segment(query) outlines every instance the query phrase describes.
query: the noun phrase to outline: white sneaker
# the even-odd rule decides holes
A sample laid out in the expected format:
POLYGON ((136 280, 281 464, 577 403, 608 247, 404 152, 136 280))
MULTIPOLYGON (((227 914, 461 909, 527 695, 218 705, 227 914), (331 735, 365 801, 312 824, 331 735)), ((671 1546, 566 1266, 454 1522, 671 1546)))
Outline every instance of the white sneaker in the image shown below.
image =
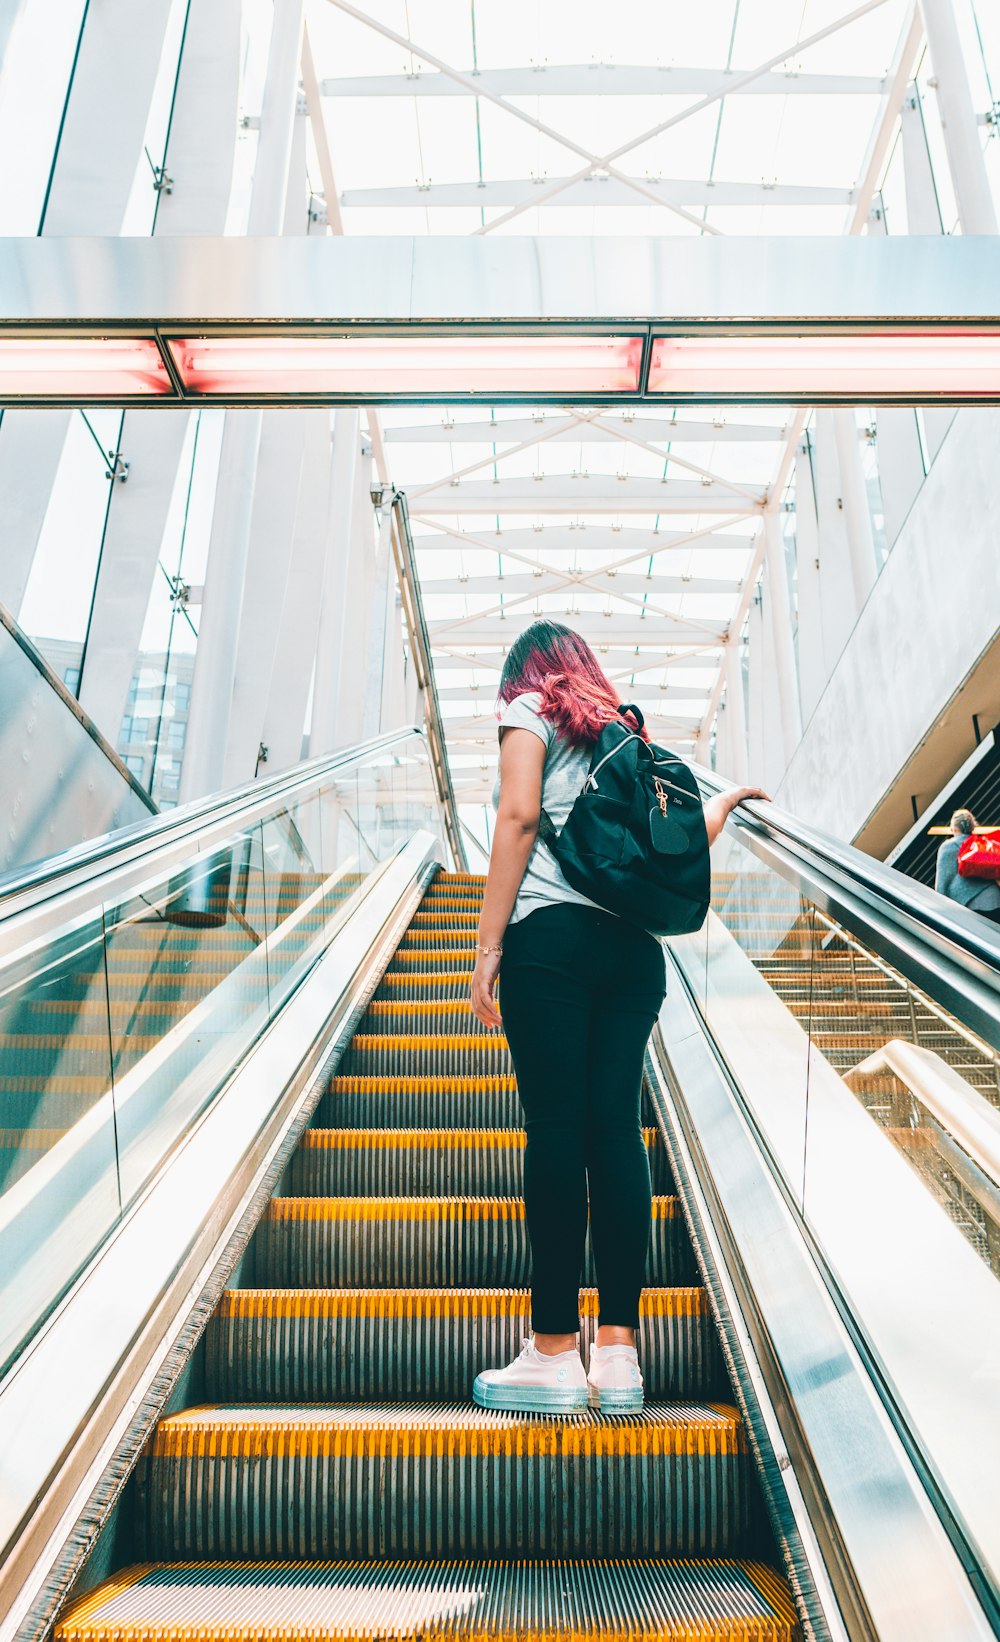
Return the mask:
POLYGON ((473 1388, 473 1401, 481 1407, 510 1411, 551 1412, 573 1413, 586 1410, 588 1405, 588 1383, 581 1359, 576 1349, 552 1355, 538 1352, 533 1336, 524 1339, 519 1357, 505 1368, 485 1371, 476 1376, 473 1388))
POLYGON ((600 1347, 595 1345, 591 1348, 588 1381, 591 1406, 609 1414, 640 1412, 643 1406, 643 1384, 636 1348, 623 1345, 600 1347))

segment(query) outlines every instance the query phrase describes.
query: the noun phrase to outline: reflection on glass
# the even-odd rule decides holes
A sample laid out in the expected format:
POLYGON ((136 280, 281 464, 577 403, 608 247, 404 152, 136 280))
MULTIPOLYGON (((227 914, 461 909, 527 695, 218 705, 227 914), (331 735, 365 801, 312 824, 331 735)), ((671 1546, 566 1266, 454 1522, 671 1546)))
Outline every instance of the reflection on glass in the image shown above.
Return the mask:
POLYGON ((75 1276, 86 1252, 112 1228, 120 1213, 102 924, 99 917, 50 941, 44 951, 10 961, 0 973, 0 1265, 3 1287, 0 1309, 0 1373, 20 1341, 75 1276), (49 1215, 63 1233, 54 1243, 44 1236, 49 1215))
POLYGON ((0 970, 0 1367, 11 1360, 169 1152, 222 1087, 232 1069, 322 952, 338 917, 372 872, 422 826, 444 838, 424 738, 413 734, 301 787, 299 796, 274 806, 255 824, 171 857, 171 864, 87 923, 47 938, 41 950, 12 957, 0 970))

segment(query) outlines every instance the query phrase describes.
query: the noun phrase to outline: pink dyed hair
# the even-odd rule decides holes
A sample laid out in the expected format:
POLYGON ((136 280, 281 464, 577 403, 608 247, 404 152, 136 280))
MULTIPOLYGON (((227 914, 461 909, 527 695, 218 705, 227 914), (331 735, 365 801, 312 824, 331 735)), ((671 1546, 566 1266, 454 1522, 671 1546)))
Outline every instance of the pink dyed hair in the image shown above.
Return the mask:
POLYGON ((532 624, 516 638, 504 662, 498 696, 498 710, 523 693, 536 692, 541 696, 540 715, 550 723, 565 740, 576 746, 591 746, 607 723, 617 716, 620 699, 587 642, 572 629, 542 618, 532 624))

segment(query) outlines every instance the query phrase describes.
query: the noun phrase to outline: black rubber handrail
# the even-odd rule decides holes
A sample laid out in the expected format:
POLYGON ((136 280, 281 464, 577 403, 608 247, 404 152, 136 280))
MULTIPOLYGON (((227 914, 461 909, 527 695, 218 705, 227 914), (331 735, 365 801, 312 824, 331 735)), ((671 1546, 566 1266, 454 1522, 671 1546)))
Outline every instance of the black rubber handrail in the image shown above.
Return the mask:
MULTIPOLYGON (((890 962, 940 1000, 996 1048, 1000 1048, 1000 929, 857 849, 804 824, 771 802, 753 800, 738 805, 730 820, 750 848, 784 876, 798 883, 808 896, 821 892, 824 909, 840 916, 890 962)), ((731 791, 733 784, 707 769, 695 765, 695 773, 705 795, 731 791)))

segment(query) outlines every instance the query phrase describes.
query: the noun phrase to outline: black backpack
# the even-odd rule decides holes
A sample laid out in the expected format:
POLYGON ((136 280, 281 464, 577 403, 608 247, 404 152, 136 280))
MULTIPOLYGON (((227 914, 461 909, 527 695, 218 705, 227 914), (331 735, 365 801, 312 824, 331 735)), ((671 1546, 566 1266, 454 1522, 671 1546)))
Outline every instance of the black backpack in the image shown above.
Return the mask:
MULTIPOLYGON (((708 912, 711 879, 708 840, 700 797, 693 773, 678 755, 645 740, 621 716, 604 727, 593 749, 588 776, 560 832, 542 809, 538 834, 557 860, 567 883, 603 908, 659 936, 689 933, 700 928, 708 912)), ((618 714, 629 714, 641 729, 644 717, 636 706, 621 706, 618 714)))

